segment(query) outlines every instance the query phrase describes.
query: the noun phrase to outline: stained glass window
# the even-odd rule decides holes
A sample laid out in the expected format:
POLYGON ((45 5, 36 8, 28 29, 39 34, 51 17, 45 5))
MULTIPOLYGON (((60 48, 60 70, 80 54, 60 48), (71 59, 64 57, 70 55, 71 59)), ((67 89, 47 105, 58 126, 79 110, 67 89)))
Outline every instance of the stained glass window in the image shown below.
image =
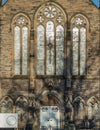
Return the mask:
POLYGON ((27 73, 28 67, 28 41, 29 29, 29 25, 28 27, 29 23, 29 19, 25 16, 23 14, 19 14, 19 15, 15 17, 13 21, 14 33, 14 74, 17 75, 27 75, 28 71, 27 73))
POLYGON ((19 120, 21 120, 21 121, 26 119, 26 115, 27 107, 27 99, 24 97, 18 97, 17 101, 16 102, 16 111, 18 114, 19 120))
POLYGON ((74 27, 73 30, 73 75, 78 75, 78 49, 79 35, 79 29, 76 27, 74 27))
POLYGON ((7 96, 3 98, 0 104, 0 107, 1 111, 0 112, 3 113, 11 113, 13 110, 13 100, 9 97, 7 96))
POLYGON ((43 75, 44 73, 44 27, 41 25, 40 24, 37 28, 37 55, 38 53, 37 58, 37 74, 43 75))
POLYGON ((63 26, 59 25, 56 27, 56 74, 59 75, 63 75, 64 61, 64 30, 63 26))
POLYGON ((75 76, 79 75, 82 76, 86 74, 86 68, 85 70, 86 66, 86 40, 87 26, 88 26, 87 23, 88 25, 86 18, 84 16, 80 15, 76 15, 72 20, 71 23, 72 21, 72 37, 73 45, 72 43, 73 47, 72 45, 73 49, 73 53, 72 51, 73 55, 72 62, 73 63, 72 68, 72 74, 75 76))
POLYGON ((40 75, 59 75, 63 75, 64 67, 64 46, 65 28, 64 30, 65 22, 65 15, 61 8, 55 5, 51 2, 48 2, 48 3, 39 9, 36 16, 37 35, 37 74, 40 75))
POLYGON ((48 23, 47 21, 46 28, 46 58, 47 56, 46 61, 46 66, 47 70, 46 68, 46 74, 49 75, 54 75, 54 23, 50 21, 48 23))
POLYGON ((94 106, 94 115, 95 119, 99 119, 99 111, 100 111, 98 103, 95 103, 94 106))
POLYGON ((7 107, 6 108, 6 103, 4 102, 2 102, 1 107, 1 113, 6 113, 7 107))
POLYGON ((82 27, 80 30, 80 75, 85 75, 85 71, 86 57, 86 28, 82 27))
POLYGON ((18 75, 20 74, 20 27, 16 26, 15 25, 14 32, 14 59, 15 61, 14 62, 15 74, 18 75))
POLYGON ((93 114, 92 105, 90 102, 88 105, 88 119, 92 119, 93 114))
POLYGON ((27 51, 28 53, 27 49, 28 51, 28 28, 27 27, 23 27, 22 30, 22 73, 23 75, 27 75, 27 66, 28 68, 27 63, 28 58, 27 55, 28 57, 27 51))
POLYGON ((13 103, 9 101, 7 104, 7 112, 10 113, 13 111, 13 103))
POLYGON ((78 108, 78 119, 83 119, 84 115, 84 104, 81 102, 80 101, 78 108))

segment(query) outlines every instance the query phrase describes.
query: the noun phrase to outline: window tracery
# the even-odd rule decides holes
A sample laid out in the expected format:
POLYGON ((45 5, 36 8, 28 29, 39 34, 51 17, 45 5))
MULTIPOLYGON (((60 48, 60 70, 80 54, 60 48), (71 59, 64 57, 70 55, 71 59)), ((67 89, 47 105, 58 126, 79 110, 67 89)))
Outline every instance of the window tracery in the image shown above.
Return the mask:
POLYGON ((79 96, 80 97, 76 97, 73 102, 74 103, 75 113, 75 118, 80 120, 81 119, 82 120, 84 118, 85 106, 84 100, 79 96))
POLYGON ((24 121, 27 116, 26 114, 28 103, 26 98, 22 96, 18 97, 18 99, 16 101, 16 111, 18 114, 19 120, 23 121, 23 119, 24 121))
POLYGON ((45 75, 43 74, 50 75, 63 75, 64 67, 64 47, 65 27, 64 29, 66 19, 65 16, 65 15, 62 9, 51 2, 49 2, 47 3, 41 7, 40 8, 36 14, 36 18, 37 34, 37 69, 37 74, 40 75, 45 75))
POLYGON ((0 103, 0 112, 3 113, 11 113, 13 110, 13 100, 9 97, 7 96, 3 98, 0 103))
POLYGON ((86 68, 85 70, 86 66, 86 37, 87 31, 89 27, 88 21, 87 20, 83 15, 79 14, 77 15, 73 18, 72 18, 71 22, 72 34, 72 43, 73 41, 72 46, 73 50, 72 61, 72 74, 75 76, 79 75, 81 76, 86 74, 86 68))
POLYGON ((99 103, 95 97, 92 97, 88 100, 87 105, 88 103, 88 118, 91 119, 93 118, 98 119, 100 118, 99 115, 99 103))
POLYGON ((29 32, 30 22, 28 18, 23 14, 19 14, 13 19, 12 26, 13 24, 14 38, 14 74, 17 75, 26 75, 28 74, 27 69, 28 71, 27 67, 28 69, 28 46, 29 48, 28 42, 29 38, 28 40, 29 32))
POLYGON ((56 13, 56 8, 54 6, 48 5, 50 6, 45 7, 44 14, 47 18, 54 18, 57 12, 56 13))

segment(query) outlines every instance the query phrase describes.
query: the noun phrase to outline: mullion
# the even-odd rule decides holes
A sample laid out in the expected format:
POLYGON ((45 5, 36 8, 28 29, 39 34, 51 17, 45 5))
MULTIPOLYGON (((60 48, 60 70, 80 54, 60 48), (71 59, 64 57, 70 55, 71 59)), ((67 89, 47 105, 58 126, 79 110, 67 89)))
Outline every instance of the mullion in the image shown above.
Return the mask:
POLYGON ((80 29, 79 27, 79 32, 78 37, 79 41, 78 42, 78 60, 79 58, 78 63, 78 75, 80 75, 80 41, 81 43, 80 36, 80 29))
POLYGON ((20 73, 22 76, 22 27, 20 27, 20 73))

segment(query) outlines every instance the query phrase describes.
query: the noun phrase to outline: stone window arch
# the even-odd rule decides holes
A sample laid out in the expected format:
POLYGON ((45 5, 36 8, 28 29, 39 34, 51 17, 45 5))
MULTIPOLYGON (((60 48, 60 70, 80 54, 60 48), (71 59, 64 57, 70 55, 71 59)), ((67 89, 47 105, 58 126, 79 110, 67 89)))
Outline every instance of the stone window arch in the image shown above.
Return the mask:
POLYGON ((27 98, 26 98, 22 96, 18 97, 15 103, 16 107, 16 112, 18 113, 19 119, 19 120, 23 121, 26 120, 27 115, 25 114, 27 114, 27 110, 28 104, 27 98))
POLYGON ((75 118, 75 119, 82 120, 84 118, 85 108, 85 104, 84 100, 80 97, 76 97, 73 102, 74 106, 75 118))
POLYGON ((65 108, 65 112, 66 116, 65 114, 67 120, 70 121, 74 120, 73 119, 73 116, 74 112, 73 105, 68 96, 67 98, 66 96, 65 105, 66 103, 65 108))
POLYGON ((13 54, 14 58, 13 56, 14 64, 14 75, 27 75, 28 73, 28 64, 29 66, 28 59, 29 45, 30 25, 30 20, 25 14, 21 13, 17 14, 13 19, 12 22, 13 38, 13 44, 14 42, 13 46, 14 50, 13 48, 14 51, 13 54))
POLYGON ((91 97, 88 101, 87 103, 88 107, 88 119, 91 119, 95 118, 96 119, 100 118, 99 115, 99 104, 98 100, 94 97, 91 97))
POLYGON ((89 23, 87 19, 84 15, 80 14, 78 14, 76 15, 73 17, 72 16, 71 22, 71 26, 72 42, 72 75, 74 76, 81 75, 79 76, 84 76, 86 73, 86 52, 87 36, 89 28, 89 23))
POLYGON ((13 112, 13 101, 9 96, 5 96, 1 101, 0 104, 1 113, 9 113, 13 112))
POLYGON ((36 65, 37 63, 36 71, 37 75, 63 75, 64 71, 64 65, 65 67, 64 63, 65 53, 65 37, 66 27, 65 25, 66 21, 66 17, 65 13, 61 7, 56 4, 52 2, 46 2, 46 4, 42 5, 38 10, 35 15, 35 25, 36 31, 35 36, 36 38, 35 43, 36 41, 36 46, 35 50, 37 50, 36 56, 37 60, 36 65))

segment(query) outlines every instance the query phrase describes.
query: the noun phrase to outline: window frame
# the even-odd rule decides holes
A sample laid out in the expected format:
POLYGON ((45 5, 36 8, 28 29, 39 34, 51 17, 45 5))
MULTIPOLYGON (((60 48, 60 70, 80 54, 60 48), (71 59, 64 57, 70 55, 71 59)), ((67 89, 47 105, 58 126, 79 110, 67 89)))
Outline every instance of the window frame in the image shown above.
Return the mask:
POLYGON ((11 24, 12 28, 13 40, 13 50, 12 54, 13 54, 12 58, 13 64, 13 69, 12 74, 15 78, 19 78, 22 77, 27 78, 27 77, 29 74, 29 65, 30 67, 29 59, 30 45, 30 28, 31 22, 30 24, 30 19, 26 14, 22 13, 18 13, 17 16, 16 14, 12 20, 12 26, 11 24), (15 36, 14 37, 15 31, 14 30, 17 25, 20 29, 20 71, 19 69, 20 73, 21 74, 15 74, 15 60, 14 62, 15 57, 14 52, 15 52, 14 48, 14 44, 15 36), (25 75, 22 74, 22 53, 23 55, 22 50, 23 52, 22 46, 23 42, 22 41, 22 31, 23 27, 27 27, 28 31, 27 40, 27 74, 25 75), (27 23, 22 25, 15 22, 15 20, 19 19, 20 17, 24 17, 28 22, 27 23))
POLYGON ((71 73, 72 77, 76 79, 77 78, 85 78, 87 74, 87 41, 89 34, 89 22, 87 18, 85 18, 87 17, 82 14, 77 14, 73 16, 72 17, 70 21, 71 27, 70 25, 71 33, 71 73), (79 38, 78 43, 78 75, 73 75, 73 28, 76 27, 77 27, 79 31, 79 33, 78 40, 79 38), (86 30, 86 32, 85 37, 86 35, 85 44, 85 74, 81 75, 80 72, 80 56, 81 58, 80 53, 80 45, 82 41, 81 40, 81 36, 80 38, 81 34, 80 31, 81 33, 81 28, 85 28, 86 30), (75 23, 75 19, 78 19, 79 18, 83 20, 83 24, 79 24, 79 25, 75 23))
MULTIPOLYGON (((64 70, 66 70, 66 60, 65 60, 67 56, 67 43, 66 45, 67 39, 67 35, 66 30, 67 32, 67 27, 66 23, 67 21, 67 17, 64 10, 58 5, 52 2, 46 2, 46 4, 44 4, 40 7, 38 9, 35 15, 34 26, 35 29, 34 30, 40 25, 41 25, 43 26, 45 31, 43 32, 45 33, 44 36, 45 34, 44 39, 44 44, 46 44, 46 25, 48 21, 52 21, 54 24, 54 55, 56 56, 55 52, 56 54, 56 29, 58 25, 59 27, 59 25, 63 27, 64 29, 64 47, 63 45, 64 53, 63 57, 64 59, 64 63, 63 74, 61 75, 57 75, 56 72, 56 64, 54 64, 54 75, 50 74, 51 75, 46 74, 46 70, 43 72, 45 72, 44 75, 37 74, 37 51, 36 53, 37 47, 37 31, 35 31, 34 38, 35 45, 34 48, 34 52, 36 56, 36 63, 35 67, 36 73, 36 77, 46 77, 44 76, 49 77, 56 77, 54 76, 58 77, 62 77, 66 74, 64 74, 64 70), (41 9, 46 7, 47 5, 51 5, 55 7, 56 8, 57 8, 63 12, 64 20, 63 22, 58 24, 56 21, 56 18, 50 18, 52 19, 48 18, 45 18, 44 22, 42 23, 37 22, 37 18, 38 14, 41 9)), ((46 69, 46 63, 44 63, 45 67, 44 65, 44 69, 46 69)), ((44 55, 46 58, 46 51, 44 55)), ((56 62, 56 58, 55 57, 54 62, 56 62)), ((44 46, 44 50, 47 50, 45 49, 46 47, 44 46)), ((45 59, 44 59, 45 61, 47 60, 45 59)))

